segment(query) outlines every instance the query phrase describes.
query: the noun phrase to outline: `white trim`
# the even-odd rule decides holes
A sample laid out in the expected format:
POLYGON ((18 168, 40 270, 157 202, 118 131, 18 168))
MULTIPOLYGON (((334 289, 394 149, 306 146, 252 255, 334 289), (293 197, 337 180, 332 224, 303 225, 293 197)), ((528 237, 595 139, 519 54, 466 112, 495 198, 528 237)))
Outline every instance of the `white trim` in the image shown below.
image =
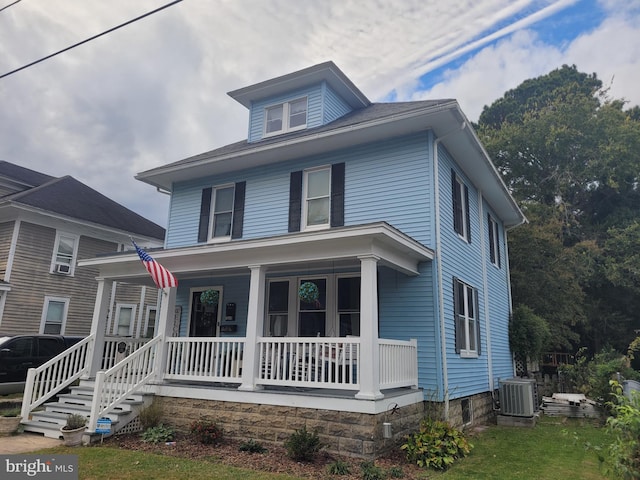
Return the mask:
POLYGON ((116 303, 116 313, 114 318, 113 335, 118 336, 118 333, 120 325, 120 314, 123 309, 131 309, 131 315, 128 335, 124 336, 133 336, 134 327, 136 322, 136 316, 137 304, 120 303, 116 303))
POLYGON ((64 303, 63 311, 63 315, 61 323, 60 335, 64 335, 65 331, 67 318, 70 299, 65 297, 45 296, 42 311, 39 333, 42 334, 44 333, 48 315, 48 310, 51 302, 64 303))
POLYGON ((147 305, 146 308, 144 325, 143 334, 143 338, 147 338, 147 332, 149 328, 149 323, 151 310, 156 312, 154 323, 154 336, 157 331, 158 313, 158 309, 156 305, 147 305))
POLYGON ((135 338, 141 338, 141 331, 143 324, 145 310, 144 305, 145 307, 146 286, 143 285, 140 290, 140 294, 139 303, 140 307, 138 311, 135 338))
POLYGON ((220 329, 221 319, 223 307, 223 286, 200 286, 190 288, 189 292, 188 303, 188 312, 186 330, 186 336, 189 337, 191 336, 191 325, 193 302, 193 297, 194 293, 200 293, 206 290, 210 289, 219 291, 218 306, 218 310, 217 314, 216 323, 215 336, 218 337, 220 336, 220 329))
POLYGON ((69 233, 64 231, 56 230, 56 235, 53 249, 50 269, 50 273, 67 275, 70 276, 74 276, 78 253, 80 236, 76 234, 69 233), (73 250, 69 265, 63 262, 58 262, 57 259, 60 248, 60 242, 62 237, 63 237, 73 240, 73 250), (69 272, 65 271, 68 266, 69 272))
POLYGON ((300 130, 306 129, 308 122, 308 96, 303 96, 277 103, 270 104, 263 107, 263 138, 266 138, 300 130), (292 103, 297 102, 302 100, 306 100, 305 123, 294 127, 290 127, 290 116, 291 112, 290 109, 292 103), (282 107, 282 120, 281 129, 267 132, 267 112, 269 109, 273 109, 280 106, 282 107))
POLYGON ((14 227, 13 229, 11 242, 6 265, 4 277, 4 281, 9 282, 11 275, 15 258, 16 252, 21 226, 21 220, 17 219, 14 222, 14 227))
MULTIPOLYGON (((303 170, 302 205, 302 214, 301 225, 303 231, 307 231, 322 230, 330 228, 331 222, 331 174, 332 170, 331 165, 319 166, 303 170), (326 196, 328 203, 327 222, 322 224, 312 225, 307 225, 308 215, 308 204, 309 200, 308 195, 308 178, 311 173, 321 172, 322 171, 328 171, 328 192, 326 196)), ((325 198, 324 196, 317 198, 325 198)))
POLYGON ((228 183, 226 184, 217 185, 212 187, 212 191, 210 207, 209 224, 208 238, 207 243, 217 243, 230 241, 232 236, 235 198, 235 183, 228 183), (230 187, 233 191, 231 209, 231 218, 229 235, 226 236, 214 237, 215 221, 215 207, 218 190, 226 189, 230 187))

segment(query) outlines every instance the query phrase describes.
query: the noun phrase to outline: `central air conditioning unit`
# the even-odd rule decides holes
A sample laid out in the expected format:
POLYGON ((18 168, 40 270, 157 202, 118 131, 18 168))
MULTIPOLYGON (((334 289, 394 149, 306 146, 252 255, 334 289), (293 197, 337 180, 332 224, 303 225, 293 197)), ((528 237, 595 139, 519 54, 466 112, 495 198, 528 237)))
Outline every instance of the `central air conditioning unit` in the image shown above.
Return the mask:
POLYGON ((535 379, 515 378, 499 381, 500 414, 508 416, 532 417, 538 409, 538 403, 537 384, 535 379))

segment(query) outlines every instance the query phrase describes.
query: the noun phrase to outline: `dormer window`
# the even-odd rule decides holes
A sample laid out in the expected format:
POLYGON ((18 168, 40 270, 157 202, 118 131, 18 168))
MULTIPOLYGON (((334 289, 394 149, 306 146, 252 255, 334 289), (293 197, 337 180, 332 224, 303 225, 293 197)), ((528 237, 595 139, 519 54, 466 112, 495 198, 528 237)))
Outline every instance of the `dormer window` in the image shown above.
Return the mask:
POLYGON ((293 131, 305 128, 307 123, 307 97, 303 97, 298 99, 265 108, 265 136, 268 136, 293 131))

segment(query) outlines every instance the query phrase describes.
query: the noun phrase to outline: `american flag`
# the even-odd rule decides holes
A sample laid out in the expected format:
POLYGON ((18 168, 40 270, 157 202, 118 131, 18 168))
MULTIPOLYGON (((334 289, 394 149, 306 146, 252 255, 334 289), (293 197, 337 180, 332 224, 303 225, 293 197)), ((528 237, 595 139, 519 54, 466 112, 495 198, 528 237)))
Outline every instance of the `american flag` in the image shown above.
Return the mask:
POLYGON ((132 242, 143 264, 153 279, 158 288, 177 287, 177 280, 173 274, 156 261, 133 241, 132 242))

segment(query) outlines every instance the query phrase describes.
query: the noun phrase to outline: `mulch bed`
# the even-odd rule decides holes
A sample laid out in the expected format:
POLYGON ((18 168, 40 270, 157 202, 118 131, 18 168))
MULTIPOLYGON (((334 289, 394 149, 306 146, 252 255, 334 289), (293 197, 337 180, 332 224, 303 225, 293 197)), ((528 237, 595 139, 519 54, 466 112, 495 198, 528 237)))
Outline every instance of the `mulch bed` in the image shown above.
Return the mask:
MULTIPOLYGON (((266 472, 281 473, 308 479, 332 479, 354 480, 363 478, 361 466, 364 459, 339 456, 320 451, 313 463, 297 462, 287 457, 285 449, 281 446, 263 444, 267 449, 267 453, 252 453, 240 451, 240 442, 226 440, 220 445, 204 445, 182 434, 177 435, 175 441, 168 445, 164 443, 144 443, 138 434, 116 435, 105 440, 105 444, 129 450, 136 450, 197 460, 211 461, 216 463, 266 472), (339 460, 348 464, 350 475, 332 475, 328 473, 328 466, 339 460)), ((408 464, 402 452, 398 450, 374 461, 385 473, 385 478, 392 478, 389 472, 392 467, 401 468, 404 479, 424 479, 429 472, 414 465, 408 464)))

